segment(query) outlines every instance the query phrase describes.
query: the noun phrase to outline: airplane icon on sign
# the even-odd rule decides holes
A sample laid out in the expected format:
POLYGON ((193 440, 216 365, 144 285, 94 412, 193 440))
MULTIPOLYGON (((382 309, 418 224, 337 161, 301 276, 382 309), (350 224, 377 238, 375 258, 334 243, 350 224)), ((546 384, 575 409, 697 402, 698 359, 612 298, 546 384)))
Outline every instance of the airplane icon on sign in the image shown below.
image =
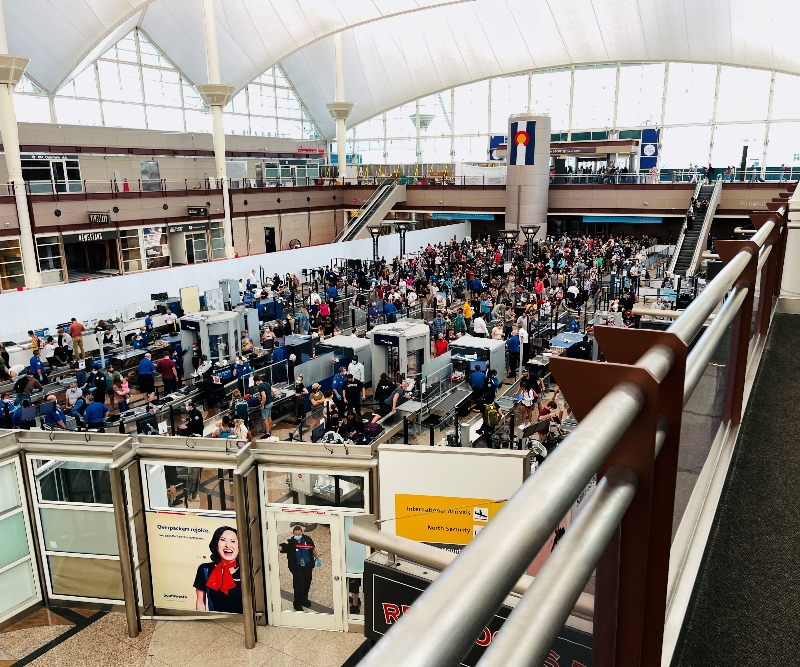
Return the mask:
POLYGON ((473 521, 488 522, 488 508, 474 507, 473 510, 473 521))

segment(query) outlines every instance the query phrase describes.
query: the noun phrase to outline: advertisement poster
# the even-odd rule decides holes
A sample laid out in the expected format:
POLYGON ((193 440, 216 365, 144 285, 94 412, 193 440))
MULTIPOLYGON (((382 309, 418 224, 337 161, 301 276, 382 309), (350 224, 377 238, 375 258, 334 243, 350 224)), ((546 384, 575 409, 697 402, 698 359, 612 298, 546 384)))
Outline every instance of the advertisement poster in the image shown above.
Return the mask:
POLYGON ((147 268, 157 268, 166 267, 170 266, 169 257, 168 237, 164 226, 147 228, 143 228, 144 246, 144 250, 147 264, 147 268))
POLYGON ((398 536, 459 553, 502 507, 503 503, 487 499, 405 494, 395 494, 395 529, 398 536))
POLYGON ((241 583, 238 565, 238 540, 235 515, 226 516, 150 510, 147 514, 147 529, 151 563, 154 600, 156 608, 235 613, 242 613, 241 583))

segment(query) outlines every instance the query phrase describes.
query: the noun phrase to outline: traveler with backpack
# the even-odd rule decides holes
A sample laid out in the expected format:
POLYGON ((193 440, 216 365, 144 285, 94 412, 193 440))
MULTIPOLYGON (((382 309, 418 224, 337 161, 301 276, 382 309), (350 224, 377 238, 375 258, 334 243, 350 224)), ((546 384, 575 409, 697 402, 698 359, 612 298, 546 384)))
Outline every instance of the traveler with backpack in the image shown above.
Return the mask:
POLYGON ((483 437, 488 448, 494 448, 492 441, 492 437, 503 415, 502 408, 493 400, 484 404, 482 409, 483 419, 483 424, 478 431, 483 437))
POLYGON ((15 405, 18 406, 24 401, 30 399, 32 393, 42 390, 42 386, 38 380, 31 375, 23 375, 16 380, 13 388, 16 395, 15 405))
POLYGON ((265 381, 262 376, 256 374, 255 379, 257 385, 255 394, 260 398, 260 409, 265 431, 264 437, 270 437, 272 426, 272 419, 271 414, 273 398, 272 395, 272 389, 270 383, 265 381))

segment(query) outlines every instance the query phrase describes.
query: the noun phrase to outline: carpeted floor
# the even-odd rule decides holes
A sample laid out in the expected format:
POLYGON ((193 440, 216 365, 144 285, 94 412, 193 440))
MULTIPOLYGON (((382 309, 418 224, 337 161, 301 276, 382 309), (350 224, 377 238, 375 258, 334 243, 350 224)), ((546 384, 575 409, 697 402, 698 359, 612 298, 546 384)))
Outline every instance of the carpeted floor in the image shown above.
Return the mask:
POLYGON ((779 314, 775 316, 714 521, 706 550, 672 663, 673 667, 746 665, 750 667, 798 664, 800 593, 798 574, 800 570, 800 519, 797 484, 800 479, 800 315, 779 314))

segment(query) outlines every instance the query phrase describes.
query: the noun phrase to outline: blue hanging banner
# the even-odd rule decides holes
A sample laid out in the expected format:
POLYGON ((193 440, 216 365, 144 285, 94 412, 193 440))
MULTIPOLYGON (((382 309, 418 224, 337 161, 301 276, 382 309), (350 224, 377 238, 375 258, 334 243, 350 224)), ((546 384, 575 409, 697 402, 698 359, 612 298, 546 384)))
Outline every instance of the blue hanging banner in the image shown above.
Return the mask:
POLYGON ((656 166, 658 154, 658 149, 660 130, 656 129, 643 129, 642 134, 640 152, 639 166, 640 170, 647 170, 656 166))

